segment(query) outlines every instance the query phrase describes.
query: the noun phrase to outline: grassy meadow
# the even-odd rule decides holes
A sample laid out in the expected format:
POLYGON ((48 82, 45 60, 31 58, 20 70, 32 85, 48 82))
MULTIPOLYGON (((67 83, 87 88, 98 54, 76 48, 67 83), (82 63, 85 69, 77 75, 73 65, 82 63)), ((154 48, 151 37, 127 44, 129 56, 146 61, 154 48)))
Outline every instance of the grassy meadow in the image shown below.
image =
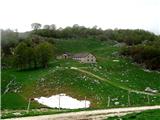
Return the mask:
MULTIPOLYGON (((130 89, 144 92, 146 87, 149 87, 156 90, 160 91, 160 73, 153 71, 146 71, 141 67, 137 65, 127 58, 122 57, 118 55, 120 48, 114 46, 115 43, 110 41, 104 42, 92 39, 87 39, 81 40, 56 40, 55 43, 57 47, 57 52, 62 53, 66 51, 71 53, 86 52, 90 52, 97 57, 97 64, 82 64, 76 61, 70 59, 62 60, 58 60, 54 59, 50 61, 49 67, 45 69, 41 69, 21 71, 17 71, 14 69, 5 69, 1 71, 2 76, 1 80, 2 84, 2 110, 9 109, 27 109, 28 99, 32 98, 44 96, 49 96, 60 93, 64 93, 78 99, 83 100, 86 95, 87 100, 91 100, 91 108, 100 108, 123 107, 132 106, 155 105, 160 105, 160 94, 148 95, 147 94, 131 92, 130 89), (70 68, 75 67, 87 71, 104 79, 104 80, 99 79, 96 77, 83 72, 78 71, 70 68)), ((33 101, 31 104, 31 108, 38 108, 45 107, 33 101)))

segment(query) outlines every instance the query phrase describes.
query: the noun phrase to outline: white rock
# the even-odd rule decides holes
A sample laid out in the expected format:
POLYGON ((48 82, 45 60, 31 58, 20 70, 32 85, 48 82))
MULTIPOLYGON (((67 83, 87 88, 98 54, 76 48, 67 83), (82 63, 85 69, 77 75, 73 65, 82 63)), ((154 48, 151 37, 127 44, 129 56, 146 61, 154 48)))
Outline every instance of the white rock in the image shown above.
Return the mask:
POLYGON ((119 102, 116 102, 113 104, 118 105, 119 105, 119 102))
POLYGON ((147 92, 158 93, 158 90, 151 89, 150 87, 146 87, 145 90, 147 92))
POLYGON ((113 98, 112 101, 114 101, 118 100, 118 98, 113 98))
POLYGON ((59 68, 59 66, 56 66, 56 68, 59 68))
POLYGON ((119 62, 119 60, 113 60, 113 62, 119 62))
POLYGON ((22 114, 17 112, 12 114, 15 114, 13 115, 19 116, 22 114))
POLYGON ((41 77, 41 81, 44 81, 46 79, 42 78, 41 77))
POLYGON ((146 72, 153 72, 148 69, 142 69, 146 72))
POLYGON ((76 70, 78 68, 74 67, 69 68, 71 69, 75 69, 76 70))
POLYGON ((102 66, 99 66, 99 69, 102 69, 102 66))

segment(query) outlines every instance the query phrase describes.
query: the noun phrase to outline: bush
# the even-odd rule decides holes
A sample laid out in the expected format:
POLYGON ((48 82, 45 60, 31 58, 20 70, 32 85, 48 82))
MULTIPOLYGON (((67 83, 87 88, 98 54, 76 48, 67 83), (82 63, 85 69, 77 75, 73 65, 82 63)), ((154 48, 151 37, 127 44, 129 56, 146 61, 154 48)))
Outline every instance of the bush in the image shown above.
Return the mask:
POLYGON ((147 68, 151 69, 155 69, 159 70, 160 68, 160 48, 155 46, 159 43, 156 44, 152 43, 154 44, 143 45, 139 45, 130 47, 123 48, 121 52, 121 54, 127 56, 131 56, 135 62, 142 64, 147 68))

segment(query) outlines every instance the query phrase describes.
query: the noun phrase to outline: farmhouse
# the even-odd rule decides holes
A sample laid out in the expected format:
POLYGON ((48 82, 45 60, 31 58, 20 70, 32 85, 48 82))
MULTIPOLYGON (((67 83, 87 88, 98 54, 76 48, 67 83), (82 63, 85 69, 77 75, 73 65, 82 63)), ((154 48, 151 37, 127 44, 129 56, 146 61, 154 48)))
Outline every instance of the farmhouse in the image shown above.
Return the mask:
POLYGON ((80 53, 73 55, 72 59, 76 60, 82 63, 96 63, 96 57, 90 53, 80 53))

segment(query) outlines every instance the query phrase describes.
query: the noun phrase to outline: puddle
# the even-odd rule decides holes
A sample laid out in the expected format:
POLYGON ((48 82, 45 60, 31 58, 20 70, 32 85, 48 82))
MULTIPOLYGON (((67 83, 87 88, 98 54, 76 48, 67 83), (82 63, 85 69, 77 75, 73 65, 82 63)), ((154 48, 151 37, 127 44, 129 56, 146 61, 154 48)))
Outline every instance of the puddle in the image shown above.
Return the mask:
POLYGON ((41 104, 45 105, 52 108, 58 108, 73 109, 84 108, 88 108, 90 105, 90 101, 86 100, 78 100, 69 96, 67 96, 64 94, 56 94, 58 95, 54 95, 50 97, 46 97, 34 98, 34 100, 41 104))

